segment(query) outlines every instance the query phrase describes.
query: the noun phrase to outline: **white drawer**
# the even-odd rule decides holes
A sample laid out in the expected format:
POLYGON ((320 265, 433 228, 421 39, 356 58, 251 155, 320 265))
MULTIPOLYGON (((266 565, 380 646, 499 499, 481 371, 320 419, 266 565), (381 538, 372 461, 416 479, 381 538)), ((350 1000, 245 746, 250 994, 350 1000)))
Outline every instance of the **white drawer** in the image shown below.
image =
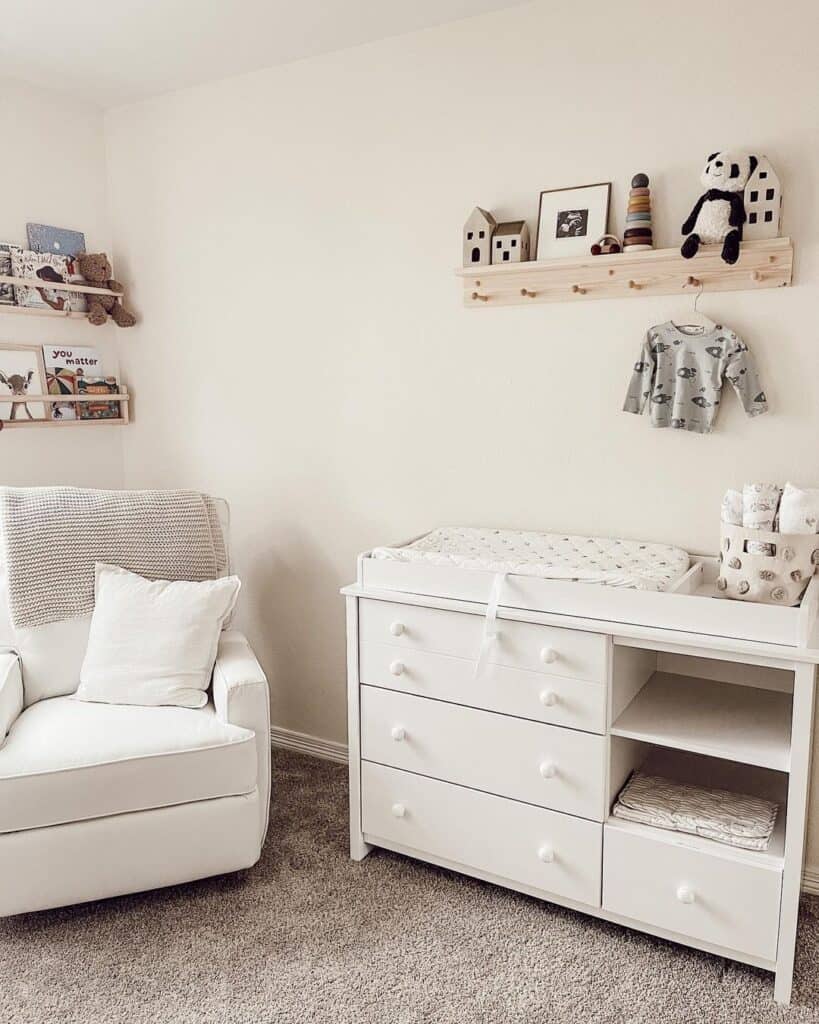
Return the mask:
MULTIPOLYGON (((606 682, 606 638, 602 635, 502 619, 497 619, 497 639, 490 650, 489 663, 602 683, 606 682)), ((361 600, 360 605, 360 641, 391 643, 397 647, 446 654, 475 661, 479 653, 484 627, 483 616, 381 601, 361 600)))
POLYGON ((604 818, 604 737, 372 687, 361 686, 362 755, 364 759, 598 821, 604 818))
POLYGON ((360 679, 361 683, 557 725, 601 734, 605 732, 606 688, 602 684, 491 664, 476 679, 474 661, 408 648, 398 651, 392 644, 364 642, 360 645, 360 679))
POLYGON ((656 836, 633 832, 608 823, 604 828, 603 905, 606 910, 691 938, 772 961, 776 959, 782 874, 778 867, 754 864, 735 857, 727 846, 725 855, 703 852, 680 845, 663 832, 656 836))
POLYGON ((364 761, 361 766, 362 798, 362 829, 368 839, 391 841, 416 853, 422 860, 425 854, 486 873, 594 907, 600 907, 601 827, 602 825, 364 761))

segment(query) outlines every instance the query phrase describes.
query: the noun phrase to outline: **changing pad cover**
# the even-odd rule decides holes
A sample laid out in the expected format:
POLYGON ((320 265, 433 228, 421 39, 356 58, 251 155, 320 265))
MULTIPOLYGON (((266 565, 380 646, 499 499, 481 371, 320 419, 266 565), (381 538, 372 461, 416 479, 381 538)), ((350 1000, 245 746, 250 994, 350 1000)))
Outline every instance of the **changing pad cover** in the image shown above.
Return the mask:
POLYGON ((403 547, 379 547, 372 552, 371 557, 539 577, 547 579, 594 583, 652 591, 664 591, 688 570, 690 560, 687 551, 668 545, 620 539, 457 526, 439 528, 403 547))

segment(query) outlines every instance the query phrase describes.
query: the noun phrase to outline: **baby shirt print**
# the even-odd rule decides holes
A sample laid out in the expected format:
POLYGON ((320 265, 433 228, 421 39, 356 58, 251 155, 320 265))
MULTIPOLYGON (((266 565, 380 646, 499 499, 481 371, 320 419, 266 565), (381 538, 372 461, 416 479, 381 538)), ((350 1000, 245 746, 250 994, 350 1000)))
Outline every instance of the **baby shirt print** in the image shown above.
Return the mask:
POLYGON ((720 325, 705 331, 689 331, 669 321, 649 329, 634 368, 623 409, 640 415, 648 403, 651 425, 706 433, 711 431, 720 403, 723 385, 726 380, 733 386, 747 414, 755 417, 767 411, 767 400, 760 383, 755 363, 747 345, 731 330, 720 325))

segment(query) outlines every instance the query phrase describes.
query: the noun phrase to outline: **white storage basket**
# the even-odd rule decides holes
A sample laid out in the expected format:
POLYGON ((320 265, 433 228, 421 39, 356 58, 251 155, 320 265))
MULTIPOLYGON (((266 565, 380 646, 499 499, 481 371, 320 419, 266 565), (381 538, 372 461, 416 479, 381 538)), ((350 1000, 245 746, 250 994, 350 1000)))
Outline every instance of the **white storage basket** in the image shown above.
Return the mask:
POLYGON ((791 606, 798 604, 819 562, 819 536, 812 534, 788 534, 769 532, 721 523, 720 575, 717 581, 717 589, 725 597, 744 601, 791 606), (768 546, 770 553, 758 553, 763 546, 768 546))

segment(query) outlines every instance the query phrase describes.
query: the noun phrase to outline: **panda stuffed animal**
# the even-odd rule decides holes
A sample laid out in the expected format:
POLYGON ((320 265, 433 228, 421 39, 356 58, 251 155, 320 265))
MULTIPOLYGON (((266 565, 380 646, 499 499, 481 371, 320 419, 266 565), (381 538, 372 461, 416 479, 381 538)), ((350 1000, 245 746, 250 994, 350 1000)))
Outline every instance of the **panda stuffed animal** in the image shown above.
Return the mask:
POLYGON ((700 179, 702 184, 707 190, 699 199, 682 228, 682 233, 687 236, 681 248, 682 257, 691 258, 696 254, 700 244, 713 244, 722 243, 722 259, 730 265, 738 261, 743 225, 746 220, 743 196, 745 185, 759 162, 753 155, 736 155, 726 152, 717 152, 709 156, 700 179))

